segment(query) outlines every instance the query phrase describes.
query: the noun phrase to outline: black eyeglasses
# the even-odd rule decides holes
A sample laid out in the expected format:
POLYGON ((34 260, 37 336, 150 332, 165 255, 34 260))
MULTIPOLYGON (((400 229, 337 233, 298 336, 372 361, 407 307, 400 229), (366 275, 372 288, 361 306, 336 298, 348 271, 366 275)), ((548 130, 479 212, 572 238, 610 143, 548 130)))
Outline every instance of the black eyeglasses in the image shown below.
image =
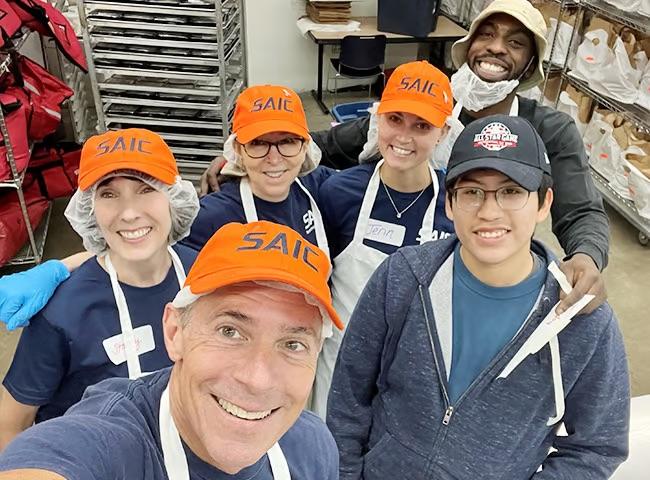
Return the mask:
POLYGON ((455 188, 453 191, 454 198, 458 206, 465 211, 473 211, 477 210, 484 204, 487 193, 494 193, 496 201, 500 208, 504 210, 518 210, 524 207, 527 203, 531 192, 519 186, 505 186, 495 190, 485 190, 478 187, 465 187, 455 188))
POLYGON ((276 142, 272 142, 256 139, 243 145, 245 152, 252 158, 257 159, 262 158, 268 155, 272 146, 275 146, 280 155, 287 157, 293 157, 298 155, 301 151, 305 140, 301 138, 293 137, 288 137, 276 142))

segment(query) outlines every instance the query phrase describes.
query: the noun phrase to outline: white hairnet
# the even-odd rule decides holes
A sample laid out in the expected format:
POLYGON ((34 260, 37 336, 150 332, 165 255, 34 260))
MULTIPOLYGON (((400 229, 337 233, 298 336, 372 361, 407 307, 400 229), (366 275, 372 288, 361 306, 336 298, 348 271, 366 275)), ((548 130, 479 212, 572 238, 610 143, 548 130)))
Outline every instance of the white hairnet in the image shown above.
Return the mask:
MULTIPOLYGON (((359 155, 358 159, 360 164, 372 162, 380 153, 379 146, 378 116, 377 111, 380 102, 376 102, 369 108, 370 116, 369 125, 366 143, 364 145, 362 151, 359 155)), ((433 164, 433 168, 437 170, 446 169, 448 157, 444 158, 443 152, 437 152, 438 148, 437 145, 432 151, 430 160, 433 164)), ((451 116, 446 119, 446 124, 450 125, 453 120, 451 116)))
MULTIPOLYGON (((223 155, 227 162, 221 172, 222 174, 242 177, 247 175, 240 155, 236 153, 235 148, 236 134, 231 134, 224 145, 223 155)), ((303 176, 315 170, 319 164, 322 156, 321 150, 311 138, 306 140, 307 150, 305 158, 298 176, 303 176)))
POLYGON ((121 170, 109 173, 85 191, 78 189, 71 198, 65 210, 65 215, 72 227, 82 239, 84 247, 89 251, 97 255, 104 253, 109 249, 102 232, 97 223, 94 212, 94 203, 95 195, 98 185, 108 178, 120 176, 135 178, 149 185, 156 190, 164 193, 168 198, 170 206, 171 228, 168 244, 173 245, 188 235, 192 224, 199 211, 199 199, 195 188, 192 183, 177 176, 174 184, 168 185, 142 172, 131 170, 121 170))

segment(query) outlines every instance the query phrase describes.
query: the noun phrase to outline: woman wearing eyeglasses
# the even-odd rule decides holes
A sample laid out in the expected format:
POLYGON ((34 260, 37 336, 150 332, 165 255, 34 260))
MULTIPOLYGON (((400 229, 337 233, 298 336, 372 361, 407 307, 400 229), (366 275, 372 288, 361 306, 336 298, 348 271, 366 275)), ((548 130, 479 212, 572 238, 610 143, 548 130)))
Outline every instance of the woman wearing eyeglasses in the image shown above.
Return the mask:
POLYGON ((334 170, 318 166, 320 159, 320 149, 310 139, 305 115, 300 98, 290 88, 266 85, 251 87, 243 91, 237 100, 233 121, 233 133, 224 146, 224 156, 228 162, 221 173, 231 176, 233 180, 222 185, 221 191, 202 197, 200 211, 188 237, 183 243, 199 250, 217 229, 226 223, 265 220, 289 226, 310 241, 329 253, 327 241, 320 212, 316 202, 318 187, 334 170))

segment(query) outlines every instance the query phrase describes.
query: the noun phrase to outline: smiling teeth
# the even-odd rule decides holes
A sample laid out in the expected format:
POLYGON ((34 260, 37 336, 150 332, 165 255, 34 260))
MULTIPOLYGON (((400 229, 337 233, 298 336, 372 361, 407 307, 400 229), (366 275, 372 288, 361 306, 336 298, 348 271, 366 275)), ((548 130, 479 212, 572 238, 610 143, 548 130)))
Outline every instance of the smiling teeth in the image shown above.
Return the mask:
POLYGON ((394 146, 392 146, 394 152, 399 155, 408 155, 413 151, 405 149, 404 149, 394 146))
POLYGON ((271 177, 272 178, 278 178, 282 176, 285 171, 283 170, 284 171, 274 172, 265 172, 266 175, 271 177))
POLYGON ((131 240, 138 239, 146 235, 151 231, 151 227, 145 227, 147 228, 143 228, 133 231, 120 231, 119 234, 123 237, 131 240))
POLYGON ((218 402, 221 407, 227 412, 235 417, 247 420, 259 420, 264 418, 271 414, 272 410, 263 411, 259 412, 249 412, 223 399, 217 398, 218 402))
POLYGON ((498 238, 503 236, 506 232, 506 230, 500 230, 496 231, 491 231, 487 232, 485 231, 477 232, 478 236, 482 237, 483 238, 498 238))
POLYGON ((490 63, 486 62, 480 62, 479 64, 482 69, 493 72, 497 73, 501 73, 505 71, 506 70, 504 67, 490 63))

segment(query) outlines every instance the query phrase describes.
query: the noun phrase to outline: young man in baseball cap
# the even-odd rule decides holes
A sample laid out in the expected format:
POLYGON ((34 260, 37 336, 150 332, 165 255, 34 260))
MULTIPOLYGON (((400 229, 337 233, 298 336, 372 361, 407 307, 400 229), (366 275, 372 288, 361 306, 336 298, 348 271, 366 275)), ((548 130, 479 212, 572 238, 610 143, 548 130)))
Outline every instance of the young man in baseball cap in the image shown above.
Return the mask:
POLYGON ((336 479, 338 475, 338 454, 332 437, 323 422, 311 413, 302 411, 312 386, 318 354, 325 336, 342 326, 332 305, 328 285, 330 263, 326 254, 288 227, 266 222, 244 224, 232 223, 219 230, 202 249, 175 300, 166 306, 163 321, 165 344, 174 365, 137 380, 110 379, 88 389, 83 400, 62 417, 33 427, 15 440, 0 457, 0 478, 69 479, 187 480, 191 478, 214 479, 336 479))
POLYGON ((587 296, 560 316, 555 314, 559 291, 554 255, 533 237, 535 226, 547 216, 553 199, 549 162, 543 142, 531 124, 520 117, 494 115, 469 123, 452 148, 446 180, 446 212, 454 220, 455 237, 399 250, 380 266, 368 283, 355 309, 340 351, 329 399, 327 420, 341 453, 341 479, 372 479, 394 478, 445 479, 507 479, 608 478, 628 453, 629 385, 625 352, 615 316, 607 303, 587 315, 575 315, 591 298, 587 296), (556 435, 561 422, 569 436, 556 435))
MULTIPOLYGON (((330 177, 321 185, 319 202, 326 224, 334 267, 331 282, 335 307, 346 324, 365 285, 373 272, 386 257, 402 246, 418 244, 450 235, 453 230, 444 210, 443 172, 435 169, 434 157, 440 143, 447 133, 446 121, 452 110, 452 98, 449 80, 441 71, 425 61, 404 64, 395 69, 387 84, 377 109, 377 126, 368 142, 368 149, 381 153, 382 159, 357 166, 330 177)), ((312 407, 324 419, 330 382, 342 335, 336 333, 325 343, 319 363, 312 407)))

